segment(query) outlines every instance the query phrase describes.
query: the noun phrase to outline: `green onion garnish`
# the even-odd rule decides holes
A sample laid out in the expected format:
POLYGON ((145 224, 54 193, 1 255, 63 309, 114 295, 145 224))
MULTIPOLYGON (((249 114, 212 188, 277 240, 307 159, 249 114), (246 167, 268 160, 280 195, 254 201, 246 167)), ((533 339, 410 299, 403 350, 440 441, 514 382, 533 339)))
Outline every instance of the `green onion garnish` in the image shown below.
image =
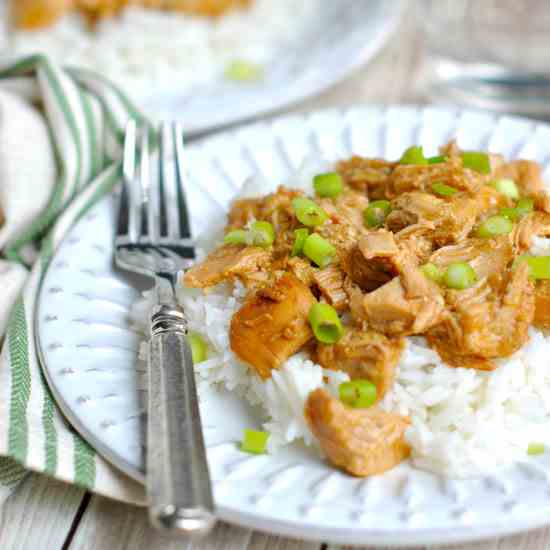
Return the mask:
POLYGON ((528 444, 527 454, 532 456, 535 455, 543 454, 545 451, 545 444, 536 442, 532 442, 528 444))
POLYGON ((362 379, 358 379, 347 382, 344 382, 339 385, 339 399, 345 404, 353 408, 367 408, 372 406, 376 402, 377 396, 377 390, 375 385, 370 380, 362 379))
POLYGON ((303 197, 300 197, 293 199, 292 204, 294 212, 298 220, 304 225, 310 227, 320 225, 328 219, 327 213, 318 205, 312 200, 303 197))
POLYGON ((439 155, 437 156, 430 157, 427 159, 428 163, 429 164, 437 164, 446 162, 447 158, 445 155, 439 155))
POLYGON ((327 303, 315 303, 310 309, 308 319, 314 334, 317 340, 323 343, 332 344, 336 342, 342 337, 344 331, 339 317, 335 309, 327 303))
POLYGON ((466 151, 461 154, 464 168, 474 170, 483 174, 490 174, 490 162, 489 157, 486 153, 474 151, 466 151))
POLYGON ((440 182, 434 182, 431 187, 433 192, 438 195, 445 197, 451 197, 459 191, 457 189, 444 183, 440 182))
POLYGON ((513 223, 508 217, 501 215, 493 216, 486 219, 479 227, 477 231, 477 236, 481 238, 492 238, 496 236, 510 233, 513 228, 513 223))
POLYGON ((275 241, 275 232, 273 226, 270 222, 262 221, 256 221, 252 223, 249 231, 247 240, 250 245, 262 247, 268 247, 275 241))
POLYGON ((419 267, 420 269, 426 277, 432 280, 437 283, 440 283, 443 279, 444 274, 436 264, 429 262, 419 267))
POLYGON ((188 333, 187 338, 188 342, 191 348, 193 364, 197 364, 206 360, 208 355, 208 350, 207 345, 205 341, 199 334, 195 333, 188 333))
POLYGON ((543 280, 550 279, 550 256, 536 256, 522 255, 517 257, 512 267, 517 267, 520 263, 527 262, 529 269, 529 276, 536 280, 543 280))
POLYGON ((498 180, 493 181, 490 185, 496 189, 500 193, 514 200, 518 200, 520 198, 520 194, 518 188, 516 184, 512 179, 503 178, 498 180))
POLYGON ((467 262, 456 262, 450 264, 447 268, 443 276, 443 280, 446 286, 449 288, 460 290, 467 289, 476 283, 477 279, 477 275, 472 267, 467 262))
POLYGON ((263 67, 260 65, 244 59, 235 59, 226 66, 224 73, 225 78, 231 80, 242 82, 251 82, 259 80, 263 75, 263 67))
POLYGON ((241 229, 231 231, 224 236, 224 244, 246 244, 247 242, 248 232, 241 229))
POLYGON ((391 203, 387 200, 377 200, 370 203, 363 213, 365 225, 372 228, 382 226, 387 216, 391 211, 391 203))
POLYGON ((405 150, 401 157, 399 161, 400 164, 411 165, 427 165, 428 161, 424 155, 422 146, 411 146, 405 150))
POLYGON ((262 454, 266 452, 267 444, 270 435, 268 432, 245 429, 244 432, 244 437, 240 447, 241 451, 254 454, 262 454))
POLYGON ((500 210, 500 214, 506 217, 512 221, 516 221, 533 211, 534 207, 534 200, 530 198, 524 197, 519 200, 514 208, 504 208, 500 210))
POLYGON ((294 231, 295 238, 291 253, 291 256, 297 256, 302 254, 304 245, 306 240, 309 235, 309 230, 306 228, 301 228, 294 231))
POLYGON ((516 205, 516 209, 521 217, 533 211, 534 207, 534 200, 530 198, 521 198, 517 203, 516 205))
POLYGON ((303 254, 320 267, 323 268, 330 264, 336 253, 336 249, 332 244, 316 233, 313 233, 307 237, 303 245, 303 254))
POLYGON ((338 173, 333 172, 329 173, 321 174, 315 176, 313 180, 313 184, 316 194, 321 197, 328 197, 330 198, 338 196, 343 190, 343 182, 341 177, 338 173))

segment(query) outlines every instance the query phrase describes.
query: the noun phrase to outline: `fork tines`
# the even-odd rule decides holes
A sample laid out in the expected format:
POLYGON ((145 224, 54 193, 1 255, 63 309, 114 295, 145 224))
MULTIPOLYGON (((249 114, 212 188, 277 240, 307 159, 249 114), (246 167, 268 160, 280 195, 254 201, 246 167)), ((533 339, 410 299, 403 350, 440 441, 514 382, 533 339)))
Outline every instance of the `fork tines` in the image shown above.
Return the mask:
POLYGON ((121 197, 117 237, 124 238, 128 244, 177 244, 186 246, 189 250, 187 257, 193 257, 192 249, 190 219, 186 200, 185 187, 188 180, 185 168, 184 154, 183 128, 181 123, 163 123, 158 132, 159 147, 154 149, 150 146, 150 142, 155 141, 149 128, 137 128, 135 120, 129 120, 125 133, 123 170, 124 180, 121 197), (152 162, 153 156, 158 156, 158 163, 152 162))

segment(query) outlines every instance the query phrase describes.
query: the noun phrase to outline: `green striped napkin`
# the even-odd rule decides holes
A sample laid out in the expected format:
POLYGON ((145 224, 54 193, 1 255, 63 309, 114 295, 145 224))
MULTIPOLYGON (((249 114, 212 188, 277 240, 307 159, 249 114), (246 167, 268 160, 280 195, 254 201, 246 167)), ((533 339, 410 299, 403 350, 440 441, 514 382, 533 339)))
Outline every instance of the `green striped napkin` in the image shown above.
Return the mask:
POLYGON ((8 66, 0 67, 0 88, 24 77, 37 89, 42 110, 49 129, 58 165, 58 177, 46 209, 3 251, 6 258, 22 262, 22 252, 34 243, 40 243, 38 254, 23 289, 11 313, 0 359, 0 499, 9 494, 29 469, 41 472, 117 499, 138 503, 144 500, 142 488, 119 472, 99 456, 68 424, 57 409, 41 372, 34 342, 33 311, 41 280, 54 251, 70 228, 89 208, 115 185, 120 176, 120 163, 123 129, 130 116, 145 124, 145 119, 118 89, 100 76, 81 70, 61 69, 42 56, 37 55, 16 61, 8 66))

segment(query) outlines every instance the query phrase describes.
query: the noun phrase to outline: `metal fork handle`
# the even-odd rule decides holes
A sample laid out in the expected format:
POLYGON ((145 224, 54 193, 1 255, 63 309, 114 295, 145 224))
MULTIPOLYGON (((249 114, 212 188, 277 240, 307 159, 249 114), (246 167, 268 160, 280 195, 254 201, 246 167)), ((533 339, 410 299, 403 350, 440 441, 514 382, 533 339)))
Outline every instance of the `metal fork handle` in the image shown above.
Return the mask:
POLYGON ((214 506, 204 442, 201 427, 199 407, 195 384, 191 350, 186 337, 187 325, 182 309, 176 305, 159 305, 154 310, 151 320, 152 331, 149 354, 149 399, 147 461, 147 481, 151 522, 159 529, 191 536, 201 536, 209 532, 215 523, 214 506))

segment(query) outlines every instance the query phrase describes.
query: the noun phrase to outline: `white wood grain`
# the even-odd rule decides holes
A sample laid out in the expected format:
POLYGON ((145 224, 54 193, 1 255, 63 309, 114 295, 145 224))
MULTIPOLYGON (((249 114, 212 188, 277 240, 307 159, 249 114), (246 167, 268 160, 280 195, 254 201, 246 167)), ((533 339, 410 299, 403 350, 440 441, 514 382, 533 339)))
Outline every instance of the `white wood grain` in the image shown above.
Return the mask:
POLYGON ((146 510, 129 506, 100 497, 94 497, 79 525, 69 550, 115 550, 149 548, 159 550, 319 550, 321 545, 317 543, 308 543, 255 533, 249 530, 220 523, 209 537, 199 543, 184 543, 165 538, 149 526, 146 510))
POLYGON ((55 550, 60 549, 65 541, 85 492, 81 489, 43 476, 31 474, 22 484, 14 494, 10 496, 0 508, 0 550, 55 550))

